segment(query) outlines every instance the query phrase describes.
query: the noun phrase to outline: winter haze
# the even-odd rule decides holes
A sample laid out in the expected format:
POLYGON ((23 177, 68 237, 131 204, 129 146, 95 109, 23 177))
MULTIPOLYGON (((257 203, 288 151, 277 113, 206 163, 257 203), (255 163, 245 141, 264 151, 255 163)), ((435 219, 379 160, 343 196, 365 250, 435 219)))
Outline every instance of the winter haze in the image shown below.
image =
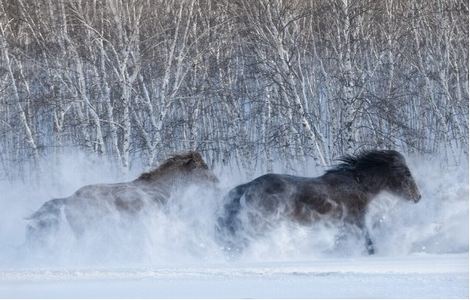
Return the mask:
POLYGON ((0 223, 0 298, 126 297, 313 298, 468 298, 469 199, 468 152, 468 2, 455 0, 410 1, 292 0, 219 0, 97 0, 48 1, 0 0, 0 223), (333 166, 341 156, 369 149, 393 149, 402 152, 422 194, 421 202, 415 204, 383 192, 368 206, 366 222, 377 251, 371 257, 364 253, 362 241, 349 236, 337 247, 338 228, 327 221, 301 225, 288 219, 280 221, 262 235, 252 238, 250 245, 237 258, 228 258, 215 237, 215 225, 226 200, 223 196, 234 186, 271 172, 313 177, 320 175, 333 166), (140 219, 123 221, 114 214, 78 239, 66 223, 42 247, 25 244, 27 218, 49 199, 67 197, 84 185, 130 181, 175 153, 189 150, 198 151, 220 180, 218 191, 189 186, 173 193, 164 209, 149 209, 140 219))

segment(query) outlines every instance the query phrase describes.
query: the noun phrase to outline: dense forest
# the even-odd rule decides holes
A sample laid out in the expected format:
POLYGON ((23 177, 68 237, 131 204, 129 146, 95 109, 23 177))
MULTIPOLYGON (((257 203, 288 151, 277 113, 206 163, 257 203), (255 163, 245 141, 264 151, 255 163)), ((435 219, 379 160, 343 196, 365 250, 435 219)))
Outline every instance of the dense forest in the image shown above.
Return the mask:
POLYGON ((270 172, 276 160, 288 165, 293 161, 312 159, 320 166, 329 165, 340 155, 370 148, 392 148, 408 153, 436 154, 442 157, 468 156, 469 83, 468 78, 468 1, 457 0, 144 0, 0 0, 0 179, 20 176, 43 157, 71 150, 83 151, 107 159, 125 171, 137 160, 149 166, 173 153, 191 149, 201 151, 211 164, 237 163, 247 169, 258 167, 270 172))

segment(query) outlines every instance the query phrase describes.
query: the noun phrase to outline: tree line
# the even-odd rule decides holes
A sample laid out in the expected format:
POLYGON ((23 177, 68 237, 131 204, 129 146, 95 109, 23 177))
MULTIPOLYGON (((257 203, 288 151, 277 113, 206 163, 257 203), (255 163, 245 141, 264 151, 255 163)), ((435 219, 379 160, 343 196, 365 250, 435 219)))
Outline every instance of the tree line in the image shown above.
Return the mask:
POLYGON ((259 167, 271 172, 274 160, 288 164, 311 157, 320 165, 329 165, 340 155, 370 148, 393 148, 409 153, 438 153, 450 158, 468 154, 468 2, 460 0, 162 0, 0 0, 0 169, 9 176, 22 175, 24 165, 69 149, 85 151, 112 161, 125 171, 137 159, 150 165, 172 153, 189 149, 201 151, 212 164, 236 163, 247 169, 259 167))

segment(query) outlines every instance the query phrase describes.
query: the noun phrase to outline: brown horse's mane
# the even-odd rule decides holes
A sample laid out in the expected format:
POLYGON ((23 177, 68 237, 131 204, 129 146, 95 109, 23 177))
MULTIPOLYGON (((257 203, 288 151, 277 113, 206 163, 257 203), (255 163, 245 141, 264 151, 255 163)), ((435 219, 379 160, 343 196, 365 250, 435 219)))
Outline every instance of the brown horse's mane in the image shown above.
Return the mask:
POLYGON ((143 173, 135 180, 148 181, 153 180, 164 176, 174 172, 175 171, 183 171, 196 168, 208 170, 209 169, 202 157, 201 154, 195 151, 191 151, 183 153, 175 154, 170 157, 164 161, 156 168, 148 172, 143 173))

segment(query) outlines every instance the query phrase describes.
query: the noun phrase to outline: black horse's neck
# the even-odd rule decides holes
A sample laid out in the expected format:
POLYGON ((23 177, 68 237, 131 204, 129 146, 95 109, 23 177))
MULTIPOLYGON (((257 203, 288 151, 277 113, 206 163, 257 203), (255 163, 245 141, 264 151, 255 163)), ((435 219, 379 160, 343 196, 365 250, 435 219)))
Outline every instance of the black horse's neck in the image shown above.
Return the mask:
POLYGON ((357 171, 353 174, 355 174, 356 179, 362 187, 365 192, 372 198, 387 188, 387 180, 383 173, 379 168, 373 168, 370 170, 357 171))

